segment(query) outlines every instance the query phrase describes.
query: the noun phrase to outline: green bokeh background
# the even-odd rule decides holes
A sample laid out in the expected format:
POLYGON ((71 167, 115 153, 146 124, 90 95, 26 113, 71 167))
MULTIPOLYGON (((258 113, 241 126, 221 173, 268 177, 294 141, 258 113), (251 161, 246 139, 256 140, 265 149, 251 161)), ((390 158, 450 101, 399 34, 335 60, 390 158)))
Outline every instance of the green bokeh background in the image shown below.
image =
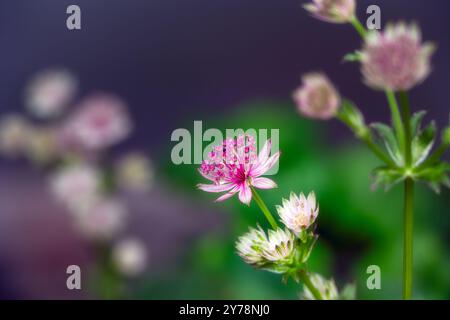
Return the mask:
MULTIPOLYGON (((271 177, 280 185, 277 189, 260 191, 261 195, 271 209, 292 191, 299 192, 315 191, 320 205, 318 225, 319 241, 309 261, 310 269, 329 277, 334 277, 340 289, 348 282, 354 282, 357 286, 357 299, 399 299, 401 295, 402 253, 402 185, 397 186, 388 192, 381 190, 371 191, 370 171, 380 163, 363 145, 358 143, 342 126, 343 141, 337 143, 330 135, 328 128, 331 122, 317 122, 300 118, 292 106, 278 103, 257 102, 240 106, 234 113, 215 117, 203 122, 203 128, 217 128, 224 132, 226 128, 280 129, 280 148, 282 153, 278 175, 271 177), (366 285, 368 275, 366 271, 369 265, 378 265, 381 269, 381 290, 369 290, 366 285)), ((254 202, 248 207, 240 203, 236 196, 225 202, 212 204, 227 212, 230 217, 230 224, 222 230, 205 234, 194 241, 190 248, 178 262, 177 266, 143 282, 137 293, 138 297, 177 299, 297 299, 301 290, 300 286, 292 282, 283 284, 279 275, 254 269, 243 262, 235 252, 234 243, 238 236, 257 223, 268 226, 262 214, 254 202)), ((449 214, 449 193, 446 189, 438 196, 424 186, 419 184, 416 189, 414 241, 414 297, 421 299, 450 299, 449 214)), ((175 165, 168 159, 162 159, 164 172, 169 178, 173 186, 185 192, 196 202, 211 203, 217 195, 197 191, 194 186, 202 180, 195 165, 175 165)), ((192 123, 185 123, 184 127, 192 129, 192 123)))

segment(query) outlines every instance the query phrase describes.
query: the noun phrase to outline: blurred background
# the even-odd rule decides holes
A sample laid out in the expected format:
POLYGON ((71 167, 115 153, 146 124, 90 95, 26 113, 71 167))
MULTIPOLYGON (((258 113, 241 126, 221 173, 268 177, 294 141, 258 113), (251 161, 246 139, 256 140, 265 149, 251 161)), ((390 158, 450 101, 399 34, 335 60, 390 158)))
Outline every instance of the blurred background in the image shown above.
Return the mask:
MULTIPOLYGON (((203 120, 203 128, 269 128, 280 129, 280 147, 282 154, 279 173, 274 178, 280 188, 260 193, 271 208, 292 191, 316 192, 320 205, 318 245, 310 260, 311 269, 335 279, 339 287, 348 282, 355 282, 359 299, 398 299, 401 294, 402 242, 402 187, 396 187, 388 193, 381 190, 371 191, 370 172, 378 162, 338 121, 316 122, 300 118, 290 98, 303 73, 317 70, 326 72, 342 94, 355 102, 370 121, 388 121, 389 112, 383 95, 363 86, 357 64, 341 63, 343 55, 360 47, 360 39, 350 26, 323 23, 312 18, 301 8, 302 0, 215 0, 128 0, 67 1, 63 0, 13 0, 0 2, 0 116, 29 113, 29 82, 40 72, 57 68, 69 71, 77 83, 69 111, 76 111, 86 98, 101 91, 119 97, 125 106, 134 128, 126 139, 108 147, 107 158, 112 163, 123 155, 137 150, 148 158, 151 182, 140 192, 115 191, 127 208, 127 220, 118 237, 101 243, 113 248, 120 238, 139 239, 140 246, 124 259, 138 267, 130 277, 120 276, 127 297, 142 299, 298 299, 300 288, 294 283, 282 284, 278 275, 254 270, 237 257, 233 243, 251 224, 267 225, 255 204, 243 207, 235 197, 224 203, 213 203, 214 195, 196 190, 195 185, 202 181, 195 165, 173 165, 170 158, 172 146, 171 134, 177 127, 193 131, 193 120, 203 120), (70 31, 66 28, 66 8, 72 4, 80 5, 82 30, 70 31), (380 265, 382 278, 382 290, 367 290, 366 267, 380 265)), ((32 164, 21 157, 3 157, 0 163, 0 299, 99 298, 89 283, 96 283, 98 267, 98 243, 80 233, 66 207, 60 205, 48 185, 55 165, 32 164), (70 265, 80 265, 82 272, 82 290, 68 290, 66 268, 70 265)), ((376 4, 381 7, 383 25, 390 20, 418 21, 425 39, 436 42, 439 48, 433 58, 434 70, 426 82, 412 91, 413 110, 427 109, 427 120, 435 119, 441 128, 448 123, 448 84, 450 80, 450 21, 447 15, 450 3, 443 0, 359 1, 358 16, 364 20, 367 5, 376 4)), ((422 185, 417 190, 415 225, 415 298, 450 299, 450 197, 447 189, 438 196, 422 185)), ((31 115, 28 121, 35 126, 44 126, 42 118, 31 115)), ((59 115, 49 123, 63 120, 59 115)))

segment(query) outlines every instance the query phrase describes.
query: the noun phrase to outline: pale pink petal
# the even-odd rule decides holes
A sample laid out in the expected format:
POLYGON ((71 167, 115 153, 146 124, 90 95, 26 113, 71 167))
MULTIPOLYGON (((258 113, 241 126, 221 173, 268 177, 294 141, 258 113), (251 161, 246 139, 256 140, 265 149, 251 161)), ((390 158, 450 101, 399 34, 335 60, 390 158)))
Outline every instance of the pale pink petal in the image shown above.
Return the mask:
POLYGON ((251 171, 250 174, 252 177, 258 177, 262 175, 272 168, 276 163, 278 160, 280 156, 280 152, 278 152, 273 155, 264 163, 253 166, 251 171))
POLYGON ((234 187, 233 189, 216 199, 215 202, 220 202, 228 199, 234 195, 234 194, 238 192, 239 188, 238 187, 234 187))
POLYGON ((262 189, 269 189, 276 188, 277 186, 277 184, 272 180, 268 178, 260 177, 258 178, 254 178, 252 181, 252 185, 257 188, 262 189))
POLYGON ((227 191, 233 188, 233 184, 229 183, 225 183, 227 184, 217 184, 219 185, 211 184, 198 184, 197 187, 201 190, 208 192, 220 192, 227 191))
POLYGON ((250 202, 252 197, 252 193, 250 188, 247 183, 245 183, 241 185, 239 193, 239 200, 243 203, 249 205, 250 202))
POLYGON ((268 160, 270 153, 272 144, 271 143, 271 139, 270 139, 268 140, 267 140, 260 152, 258 156, 258 163, 264 163, 268 160))

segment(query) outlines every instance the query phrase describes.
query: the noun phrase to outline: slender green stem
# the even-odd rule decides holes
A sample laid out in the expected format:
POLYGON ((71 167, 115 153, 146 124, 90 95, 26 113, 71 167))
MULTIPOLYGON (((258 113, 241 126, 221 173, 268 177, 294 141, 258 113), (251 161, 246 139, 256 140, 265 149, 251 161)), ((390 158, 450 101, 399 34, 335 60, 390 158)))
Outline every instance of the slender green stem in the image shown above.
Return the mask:
POLYGON ((354 27, 359 34, 363 39, 366 37, 367 32, 365 28, 356 16, 353 16, 350 21, 350 22, 354 27))
POLYGON ((414 183, 411 178, 407 178, 405 182, 404 212, 404 242, 403 265, 403 299, 407 300, 411 299, 412 295, 413 277, 413 217, 414 187, 414 183))
POLYGON ((412 137, 410 121, 411 116, 410 115, 409 99, 406 92, 403 91, 399 93, 400 103, 402 112, 403 126, 404 134, 404 138, 405 144, 404 142, 405 163, 408 169, 411 165, 412 160, 411 147, 411 143, 412 137))
POLYGON ((272 227, 273 229, 277 229, 278 227, 276 220, 275 220, 270 211, 267 207, 262 199, 258 193, 255 188, 251 187, 251 189, 253 197, 261 210, 272 227))
MULTIPOLYGON (((403 265, 403 299, 411 299, 412 295, 413 273, 413 222, 414 192, 414 180, 409 176, 405 181, 404 210, 404 242, 403 265)), ((411 138, 410 113, 409 100, 406 92, 400 92, 399 94, 402 113, 404 131, 405 145, 404 153, 405 157, 405 166, 407 170, 411 169, 412 158, 411 149, 411 138)))
POLYGON ((398 143, 399 141, 400 150, 404 152, 405 150, 405 136, 404 127, 400 113, 398 104, 394 92, 387 90, 386 93, 387 98, 391 112, 392 120, 394 128, 396 132, 398 143))
POLYGON ((304 284, 310 291, 314 297, 315 298, 318 300, 323 300, 323 298, 319 290, 315 287, 310 278, 309 274, 304 270, 300 270, 299 272, 299 276, 301 280, 304 284))

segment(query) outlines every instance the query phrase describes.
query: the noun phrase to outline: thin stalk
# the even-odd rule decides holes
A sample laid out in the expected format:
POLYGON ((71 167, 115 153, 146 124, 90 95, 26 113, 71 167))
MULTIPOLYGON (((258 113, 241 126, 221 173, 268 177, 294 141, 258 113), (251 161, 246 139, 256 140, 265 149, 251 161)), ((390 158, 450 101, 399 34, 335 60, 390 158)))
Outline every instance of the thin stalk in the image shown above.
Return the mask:
POLYGON ((323 299, 320 292, 314 285, 310 279, 309 274, 304 270, 300 270, 299 272, 299 276, 301 280, 304 284, 311 292, 314 297, 318 300, 323 300, 323 299))
POLYGON ((366 29, 359 20, 356 16, 353 16, 350 21, 350 22, 354 27, 361 37, 364 39, 367 33, 366 29))
MULTIPOLYGON (((408 177, 405 181, 404 212, 404 243, 403 266, 403 299, 408 300, 412 298, 413 270, 413 226, 414 186, 414 182, 412 178, 408 177)), ((399 96, 402 112, 403 123, 405 135, 405 161, 406 169, 409 170, 412 162, 411 143, 412 136, 410 122, 410 113, 409 100, 406 92, 400 92, 399 96)))
POLYGON ((272 228, 276 230, 278 227, 276 220, 275 220, 270 211, 267 207, 262 199, 258 193, 255 188, 251 187, 251 189, 253 197, 261 210, 272 227, 272 228))
POLYGON ((387 90, 386 95, 390 109, 391 109, 391 113, 393 125, 395 130, 398 142, 399 142, 400 150, 404 152, 405 150, 405 133, 404 124, 402 123, 402 119, 400 113, 398 103, 394 92, 387 90))
POLYGON ((405 163, 408 170, 411 165, 412 160, 411 147, 412 135, 411 131, 410 118, 411 118, 410 114, 409 99, 407 93, 402 91, 399 94, 401 108, 402 112, 404 137, 405 144, 404 142, 405 163))
POLYGON ((412 298, 413 276, 413 213, 414 191, 414 183, 411 178, 407 178, 405 182, 404 214, 404 242, 403 265, 403 299, 408 300, 412 298))

